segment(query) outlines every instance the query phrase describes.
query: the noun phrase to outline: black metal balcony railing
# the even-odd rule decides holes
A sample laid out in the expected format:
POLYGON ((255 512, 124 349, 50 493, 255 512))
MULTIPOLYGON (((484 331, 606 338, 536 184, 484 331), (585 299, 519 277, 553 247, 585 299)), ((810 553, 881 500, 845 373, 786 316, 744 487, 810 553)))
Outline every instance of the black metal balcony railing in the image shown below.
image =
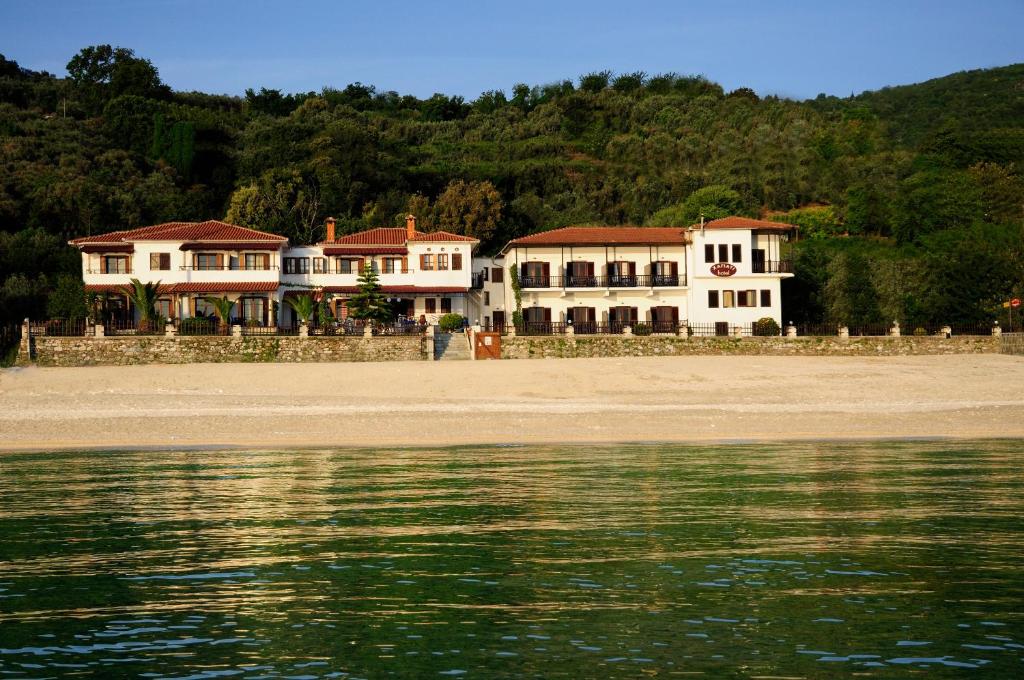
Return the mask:
POLYGON ((677 287, 686 285, 686 275, 655 275, 621 275, 599 276, 525 276, 520 278, 520 288, 627 288, 650 287, 677 287))
POLYGON ((485 280, 483 271, 475 273, 472 277, 471 288, 479 290, 483 288, 485 280))
POLYGON ((780 260, 778 261, 756 261, 752 262, 752 273, 793 273, 793 268, 792 261, 788 260, 780 260))
POLYGON ((266 265, 254 265, 248 266, 244 264, 238 264, 234 265, 223 265, 219 266, 213 265, 183 265, 178 268, 183 271, 268 271, 277 270, 278 266, 266 265))
POLYGON ((129 266, 124 268, 116 269, 87 269, 85 273, 92 274, 131 274, 132 270, 129 266))

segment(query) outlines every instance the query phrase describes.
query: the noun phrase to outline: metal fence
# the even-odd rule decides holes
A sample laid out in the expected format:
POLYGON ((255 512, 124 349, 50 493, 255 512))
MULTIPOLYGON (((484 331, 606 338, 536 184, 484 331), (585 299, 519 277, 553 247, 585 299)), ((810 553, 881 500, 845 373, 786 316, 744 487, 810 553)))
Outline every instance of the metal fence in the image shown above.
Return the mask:
POLYGON ((39 322, 30 322, 29 327, 30 335, 36 337, 82 337, 95 334, 94 328, 86 319, 68 318, 60 318, 39 322))
POLYGON ((222 323, 217 319, 202 317, 192 317, 176 321, 175 326, 175 331, 177 335, 184 336, 227 336, 231 335, 231 329, 230 325, 222 323))

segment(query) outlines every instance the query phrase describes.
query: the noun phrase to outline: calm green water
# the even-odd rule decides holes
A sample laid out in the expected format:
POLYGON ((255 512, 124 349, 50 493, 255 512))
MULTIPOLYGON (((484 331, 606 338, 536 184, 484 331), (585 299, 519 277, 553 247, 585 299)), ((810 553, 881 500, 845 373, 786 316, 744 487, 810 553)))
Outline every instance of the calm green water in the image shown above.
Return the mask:
POLYGON ((0 676, 9 677, 498 677, 853 676, 1022 677, 1024 664, 1024 442, 990 442, 566 448, 25 454, 0 457, 0 676))

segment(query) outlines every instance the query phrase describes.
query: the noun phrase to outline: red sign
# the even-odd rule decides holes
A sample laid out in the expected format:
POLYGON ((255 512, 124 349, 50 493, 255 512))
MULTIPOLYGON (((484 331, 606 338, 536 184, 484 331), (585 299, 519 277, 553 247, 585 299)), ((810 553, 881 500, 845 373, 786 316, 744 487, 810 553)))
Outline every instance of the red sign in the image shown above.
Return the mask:
POLYGON ((711 273, 720 277, 728 277, 734 275, 737 270, 734 265, 727 263, 717 263, 712 265, 710 269, 711 273))
POLYGON ((1021 301, 1019 298, 1015 298, 1010 301, 1010 306, 1015 308, 1020 307, 1021 303, 1021 301))

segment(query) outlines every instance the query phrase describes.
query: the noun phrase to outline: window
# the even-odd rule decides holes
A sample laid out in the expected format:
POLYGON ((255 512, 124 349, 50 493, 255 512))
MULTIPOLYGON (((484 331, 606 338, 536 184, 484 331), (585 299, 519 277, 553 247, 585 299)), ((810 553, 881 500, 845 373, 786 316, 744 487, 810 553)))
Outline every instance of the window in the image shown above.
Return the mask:
POLYGON ((491 268, 491 281, 495 283, 502 283, 504 270, 499 267, 491 268))
POLYGON ((287 274, 309 274, 309 257, 306 258, 284 258, 284 272, 287 274))
POLYGON ((742 262, 742 246, 739 244, 732 244, 732 262, 737 263, 742 262))
POLYGON ((727 244, 718 244, 718 262, 729 262, 728 253, 729 248, 727 244))
POLYGON ((327 270, 327 258, 319 257, 315 257, 313 260, 313 273, 325 273, 327 270))
POLYGON ((246 253, 243 257, 243 265, 245 270, 265 270, 269 269, 269 255, 264 253, 246 253))
POLYGON ((490 299, 489 292, 485 291, 484 290, 483 297, 483 303, 486 307, 490 305, 490 299))
POLYGON ((155 307, 158 317, 162 317, 168 319, 172 318, 172 309, 171 300, 168 298, 159 298, 156 302, 155 307))
POLYGON ((737 296, 737 306, 742 307, 756 307, 756 291, 752 290, 745 290, 743 291, 738 291, 737 296))
POLYGON ((452 302, 451 298, 441 298, 441 314, 447 314, 452 312, 452 302))
POLYGON ((445 271, 448 270, 448 255, 444 253, 437 254, 437 270, 445 271))
POLYGON ((203 253, 198 253, 193 256, 193 264, 195 269, 200 270, 216 270, 222 268, 222 264, 223 260, 221 256, 215 254, 203 253))
POLYGON ((335 268, 337 273, 346 274, 350 274, 355 272, 355 264, 358 260, 346 259, 337 259, 335 268))
POLYGON ((725 308, 732 308, 736 306, 735 301, 735 292, 730 290, 722 291, 722 306, 725 308))
POLYGON ((205 299, 200 297, 194 299, 194 304, 195 316, 210 317, 216 317, 215 307, 210 302, 205 299))
POLYGON ((715 263, 714 245, 710 244, 706 244, 704 248, 705 252, 705 263, 715 263))
POLYGON ((433 255, 429 254, 421 254, 420 259, 420 271, 432 271, 434 268, 434 264, 433 255))
POLYGON ((425 298, 425 312, 429 314, 436 313, 436 298, 425 298))
POLYGON ((708 291, 708 308, 719 308, 719 295, 718 291, 708 291))
POLYGON ((107 273, 130 273, 127 256, 104 256, 102 260, 102 272, 107 273))
POLYGON ((459 253, 453 253, 451 257, 451 269, 454 271, 462 271, 462 255, 459 253))
POLYGON ((400 261, 393 258, 384 258, 383 263, 383 272, 392 274, 396 272, 396 262, 400 261))
POLYGON ((488 281, 489 279, 489 269, 488 267, 484 267, 481 272, 481 277, 483 281, 488 281))
POLYGON ((163 271, 170 270, 170 253, 151 253, 150 258, 150 269, 156 271, 163 271))
POLYGON ((771 307, 771 289, 762 289, 760 292, 760 307, 771 307))
POLYGON ((244 322, 254 322, 261 325, 265 322, 266 298, 241 298, 241 314, 244 322))

